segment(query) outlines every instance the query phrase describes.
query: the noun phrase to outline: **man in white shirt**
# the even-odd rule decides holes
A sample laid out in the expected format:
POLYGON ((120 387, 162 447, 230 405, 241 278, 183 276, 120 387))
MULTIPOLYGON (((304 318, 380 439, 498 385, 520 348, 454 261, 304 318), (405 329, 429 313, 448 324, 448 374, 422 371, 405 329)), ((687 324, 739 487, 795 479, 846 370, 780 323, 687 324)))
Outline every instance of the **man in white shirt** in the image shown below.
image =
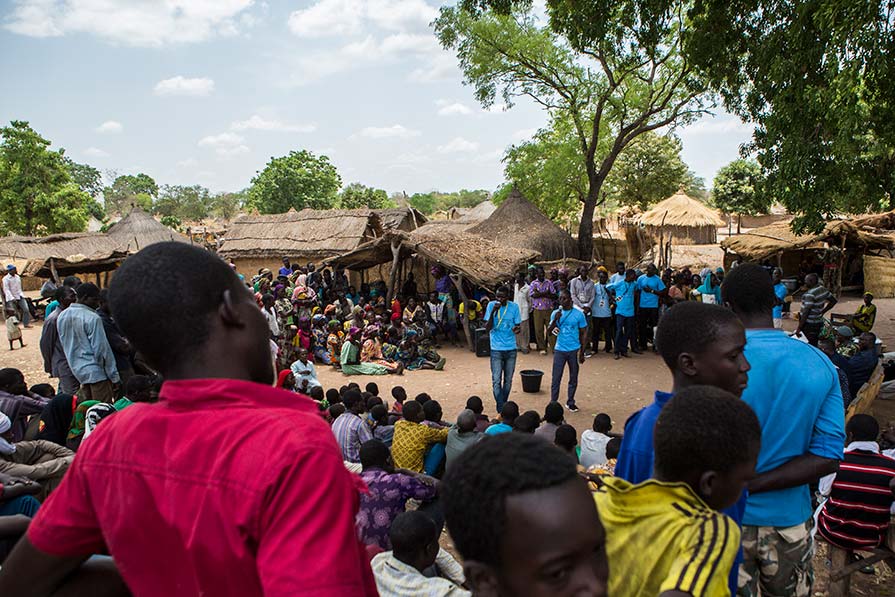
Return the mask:
POLYGON ((569 290, 571 294, 574 308, 584 313, 588 326, 587 337, 585 343, 585 356, 590 356, 593 354, 590 348, 593 333, 592 312, 595 296, 595 286, 593 281, 587 275, 589 267, 585 266, 580 266, 577 271, 578 275, 569 282, 569 290))
POLYGON ((513 301, 519 308, 521 320, 519 333, 516 337, 517 347, 524 354, 530 353, 530 332, 529 319, 531 308, 530 288, 525 273, 521 272, 517 274, 514 289, 514 294, 513 301))
POLYGON ((20 318, 25 328, 31 328, 30 322, 31 317, 27 301, 23 294, 22 289, 21 277, 17 273, 16 266, 11 264, 7 266, 7 273, 2 282, 6 305, 20 312, 20 318))

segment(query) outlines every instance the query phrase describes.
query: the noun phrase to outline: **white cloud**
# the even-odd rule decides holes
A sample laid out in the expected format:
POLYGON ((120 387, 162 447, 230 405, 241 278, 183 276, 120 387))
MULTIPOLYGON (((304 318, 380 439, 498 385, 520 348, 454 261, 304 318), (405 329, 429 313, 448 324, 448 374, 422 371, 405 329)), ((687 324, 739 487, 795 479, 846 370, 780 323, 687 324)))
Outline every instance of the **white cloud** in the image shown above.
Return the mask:
POLYGON ((424 30, 437 15, 437 11, 423 0, 320 0, 306 8, 294 11, 289 16, 288 25, 291 32, 297 36, 308 38, 347 36, 359 34, 369 25, 390 31, 424 30))
POLYGON ((261 116, 256 114, 246 120, 233 122, 230 128, 236 131, 253 130, 300 133, 309 133, 316 130, 316 126, 312 124, 288 124, 275 120, 266 119, 261 116))
POLYGON ((101 149, 94 147, 90 147, 84 151, 84 154, 90 157, 97 158, 102 158, 109 157, 109 153, 101 149))
POLYGON ((461 137, 457 137, 444 145, 442 145, 437 148, 438 153, 472 153, 477 151, 480 143, 467 140, 461 137))
POLYGON ((96 132, 103 134, 114 134, 122 132, 124 126, 119 122, 111 120, 104 122, 96 128, 96 132))
POLYGON ((232 157, 249 152, 249 147, 244 144, 244 137, 234 133, 226 132, 216 135, 206 136, 199 140, 198 146, 213 149, 218 156, 227 157, 232 157))
POLYGON ((435 102, 439 108, 437 113, 442 116, 459 115, 470 115, 473 111, 471 108, 460 102, 451 102, 447 100, 440 99, 435 102))
POLYGON ((536 128, 529 128, 525 129, 521 129, 514 132, 511 136, 511 140, 514 142, 519 142, 528 141, 539 130, 536 128))
POLYGON ((451 53, 444 51, 436 53, 432 53, 427 59, 424 65, 413 70, 409 75, 409 80, 413 82, 424 83, 429 83, 454 80, 459 82, 461 78, 456 58, 451 53))
POLYGON ((399 124, 385 127, 366 127, 359 132, 359 136, 377 139, 386 138, 408 138, 420 136, 421 132, 417 130, 409 129, 404 126, 399 124))
POLYGON ((33 37, 56 37, 71 34, 92 34, 112 42, 126 45, 158 47, 168 44, 201 42, 217 35, 231 35, 239 30, 241 14, 252 6, 254 0, 173 0, 157 1, 115 0, 15 0, 4 27, 11 32, 33 37))
POLYGON ((730 115, 723 116, 705 116, 692 125, 680 129, 680 133, 685 133, 693 135, 716 135, 753 133, 754 125, 744 122, 736 116, 730 115))
POLYGON ((214 81, 208 77, 192 78, 186 78, 179 75, 171 78, 162 80, 157 83, 154 88, 154 94, 160 96, 206 96, 213 92, 215 85, 214 81))
POLYGON ((194 158, 190 157, 180 161, 176 164, 180 168, 190 168, 194 167, 198 165, 198 161, 194 158))

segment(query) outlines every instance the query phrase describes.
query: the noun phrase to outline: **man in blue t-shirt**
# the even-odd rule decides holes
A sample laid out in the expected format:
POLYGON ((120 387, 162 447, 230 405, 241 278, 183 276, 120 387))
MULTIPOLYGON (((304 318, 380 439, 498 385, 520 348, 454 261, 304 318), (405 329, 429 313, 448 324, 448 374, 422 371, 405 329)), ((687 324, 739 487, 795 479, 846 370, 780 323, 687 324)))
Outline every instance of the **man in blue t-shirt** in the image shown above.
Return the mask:
POLYGON ((775 303, 772 314, 774 328, 778 329, 782 329, 783 308, 785 303, 785 299, 788 294, 788 289, 782 282, 782 269, 778 267, 773 270, 772 279, 775 298, 775 303))
POLYGON ((568 364, 569 374, 567 406, 571 412, 578 412, 574 397, 577 387, 579 365, 584 363, 588 322, 583 312, 574 308, 571 294, 566 290, 562 290, 559 296, 560 308, 552 312, 548 332, 556 336, 552 373, 551 394, 551 401, 556 402, 559 398, 559 389, 566 364, 568 364))
POLYGON ((723 301, 736 313, 746 328, 746 356, 752 367, 742 399, 753 408, 762 426, 761 448, 756 469, 758 476, 750 483, 743 523, 743 562, 738 595, 790 595, 812 595, 813 573, 812 506, 809 485, 827 474, 836 472, 843 453, 845 439, 843 402, 836 369, 827 357, 814 347, 791 338, 784 332, 773 328, 773 311, 776 301, 771 277, 761 266, 746 263, 732 270, 726 277, 721 288, 723 301))
POLYGON ((638 325, 638 343, 641 351, 647 351, 648 343, 653 341, 654 329, 658 323, 659 303, 659 297, 666 291, 666 286, 657 273, 657 267, 653 264, 649 264, 646 269, 646 273, 637 278, 637 289, 640 293, 639 304, 639 311, 637 319, 638 325))
POLYGON ((615 317, 616 321, 615 352, 615 360, 628 356, 628 346, 629 340, 634 353, 640 354, 636 341, 634 329, 635 315, 635 295, 637 291, 636 270, 628 269, 625 273, 625 278, 607 285, 606 289, 611 292, 616 305, 615 317))
POLYGON ((521 316, 520 310, 517 304, 508 300, 509 291, 504 285, 496 290, 496 300, 489 302, 484 316, 485 328, 489 331, 490 343, 490 352, 493 396, 496 402, 497 411, 500 412, 510 393, 516 360, 516 342, 515 335, 520 332, 521 316))

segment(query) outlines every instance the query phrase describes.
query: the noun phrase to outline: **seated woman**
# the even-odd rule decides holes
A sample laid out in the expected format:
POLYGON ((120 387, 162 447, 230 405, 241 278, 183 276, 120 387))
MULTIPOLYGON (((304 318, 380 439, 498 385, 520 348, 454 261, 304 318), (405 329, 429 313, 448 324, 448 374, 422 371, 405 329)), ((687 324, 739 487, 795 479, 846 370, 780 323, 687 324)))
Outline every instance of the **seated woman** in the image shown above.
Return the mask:
POLYGON ((340 357, 342 350, 344 339, 344 335, 341 329, 341 324, 337 319, 333 319, 328 324, 327 346, 330 363, 336 368, 340 368, 340 357))
POLYGON ((360 359, 360 345, 361 329, 353 327, 348 330, 348 336, 342 346, 340 358, 341 369, 344 375, 380 375, 387 374, 392 372, 385 366, 374 363, 363 363, 360 359))
POLYGON ((421 318, 424 322, 426 318, 424 309, 418 305, 416 299, 413 297, 409 297, 407 301, 407 305, 403 312, 403 321, 407 326, 413 324, 421 318))
POLYGON ((12 476, 26 478, 41 484, 43 489, 37 498, 41 500, 58 486, 74 457, 74 453, 68 449, 46 440, 35 440, 12 443, 11 422, 5 414, 0 413, 0 473, 12 476))
POLYGON ((317 313, 312 319, 312 354, 316 360, 326 365, 330 365, 332 362, 328 350, 327 343, 326 316, 317 313))
POLYGON ((851 317, 851 324, 857 333, 862 333, 871 331, 876 319, 877 307, 872 303, 874 296, 868 292, 864 294, 863 303, 851 317))
POLYGON ((378 364, 399 375, 403 373, 403 366, 398 362, 386 359, 383 355, 383 346, 380 340, 380 330, 379 326, 373 325, 368 325, 363 332, 363 344, 360 358, 361 362, 378 364))
POLYGON ((446 359, 430 360, 429 358, 433 353, 437 356, 432 349, 424 348, 421 350, 418 344, 418 335, 416 331, 412 329, 408 329, 405 333, 404 340, 399 344, 397 354, 399 362, 408 370, 429 369, 442 370, 446 362, 446 359))
POLYGON ((321 387, 319 380, 318 381, 315 367, 313 363, 308 357, 308 351, 301 347, 298 352, 298 357, 296 361, 291 364, 291 371, 294 376, 294 385, 297 392, 308 393, 313 387, 321 387))

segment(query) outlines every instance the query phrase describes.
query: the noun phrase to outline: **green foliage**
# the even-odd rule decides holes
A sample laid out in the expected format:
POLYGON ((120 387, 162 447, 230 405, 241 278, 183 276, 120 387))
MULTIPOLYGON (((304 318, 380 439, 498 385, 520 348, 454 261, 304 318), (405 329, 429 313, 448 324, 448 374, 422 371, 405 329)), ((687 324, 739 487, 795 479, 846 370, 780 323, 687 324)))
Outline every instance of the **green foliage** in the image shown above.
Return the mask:
POLYGON ((883 209, 891 204, 895 190, 895 85, 891 82, 895 60, 895 8, 890 0, 814 0, 807 2, 792 0, 702 0, 695 4, 690 16, 694 24, 687 46, 687 54, 708 75, 711 85, 720 92, 728 109, 757 124, 753 142, 747 149, 755 152, 771 195, 779 198, 793 212, 801 215, 793 222, 796 230, 818 230, 834 213, 883 209))
POLYGON ((188 186, 172 185, 162 185, 158 198, 153 205, 153 213, 163 216, 173 216, 182 221, 194 221, 206 218, 211 210, 213 199, 208 189, 199 185, 188 186))
POLYGON ((764 183, 759 165, 754 161, 738 159, 722 167, 715 176, 712 193, 715 206, 723 212, 728 214, 747 215, 761 215, 769 212, 771 205, 770 197, 764 193, 762 188, 764 183))
POLYGON ((632 142, 620 155, 606 182, 608 198, 617 204, 637 206, 645 211, 651 205, 668 198, 682 187, 686 189, 691 180, 692 175, 680 157, 681 143, 677 137, 670 135, 659 135, 655 133, 646 133, 632 142))
POLYGON ((84 230, 89 216, 89 209, 92 199, 73 182, 66 166, 63 150, 49 151, 50 141, 42 137, 24 121, 12 121, 9 126, 0 129, 0 232, 30 235, 84 230))
POLYGON ((246 191, 232 192, 219 193, 212 198, 211 207, 211 215, 228 220, 232 219, 246 203, 247 195, 246 191))
POLYGON ((344 188, 339 196, 339 207, 343 209, 356 209, 360 208, 381 209, 397 207, 397 203, 393 202, 389 197, 386 191, 365 186, 359 183, 351 183, 344 188))
POLYGON ((154 199, 158 196, 159 188, 156 182, 149 176, 143 173, 135 175, 123 175, 115 177, 112 185, 103 189, 105 207, 107 212, 123 214, 129 212, 132 206, 137 206, 147 211, 151 210, 154 199))
MULTIPOLYGON (((552 120, 565 119, 571 124, 577 168, 586 178, 579 237, 579 253, 586 256, 592 253, 593 217, 597 205, 607 200, 603 186, 621 152, 640 135, 671 125, 686 123, 705 112, 704 85, 681 52, 685 10, 690 0, 548 0, 550 27, 541 27, 531 13, 531 0, 467 0, 468 7, 443 7, 433 26, 443 47, 455 52, 465 79, 482 105, 491 105, 498 97, 511 106, 515 97, 527 96, 548 111, 552 120)), ((564 186, 554 201, 561 206, 568 202, 569 188, 564 186)))
POLYGON ((168 227, 179 231, 181 227, 182 223, 181 219, 174 215, 163 215, 160 219, 160 223, 168 227))
POLYGON ((408 200, 410 205, 425 215, 430 215, 439 211, 445 211, 453 207, 469 208, 489 199, 491 194, 486 190, 469 190, 463 189, 455 192, 447 193, 435 191, 427 193, 415 193, 408 200))
POLYGON ((98 198, 102 195, 103 189, 103 185, 102 176, 99 170, 87 164, 82 164, 75 162, 67 157, 63 157, 64 163, 73 182, 83 191, 89 194, 91 197, 98 198))
POLYGON ((338 200, 338 190, 341 185, 341 179, 336 169, 327 156, 318 156, 305 150, 291 152, 285 156, 271 159, 262 171, 253 178, 248 193, 248 206, 266 214, 283 213, 291 209, 300 210, 305 208, 322 209, 334 208, 338 200))

